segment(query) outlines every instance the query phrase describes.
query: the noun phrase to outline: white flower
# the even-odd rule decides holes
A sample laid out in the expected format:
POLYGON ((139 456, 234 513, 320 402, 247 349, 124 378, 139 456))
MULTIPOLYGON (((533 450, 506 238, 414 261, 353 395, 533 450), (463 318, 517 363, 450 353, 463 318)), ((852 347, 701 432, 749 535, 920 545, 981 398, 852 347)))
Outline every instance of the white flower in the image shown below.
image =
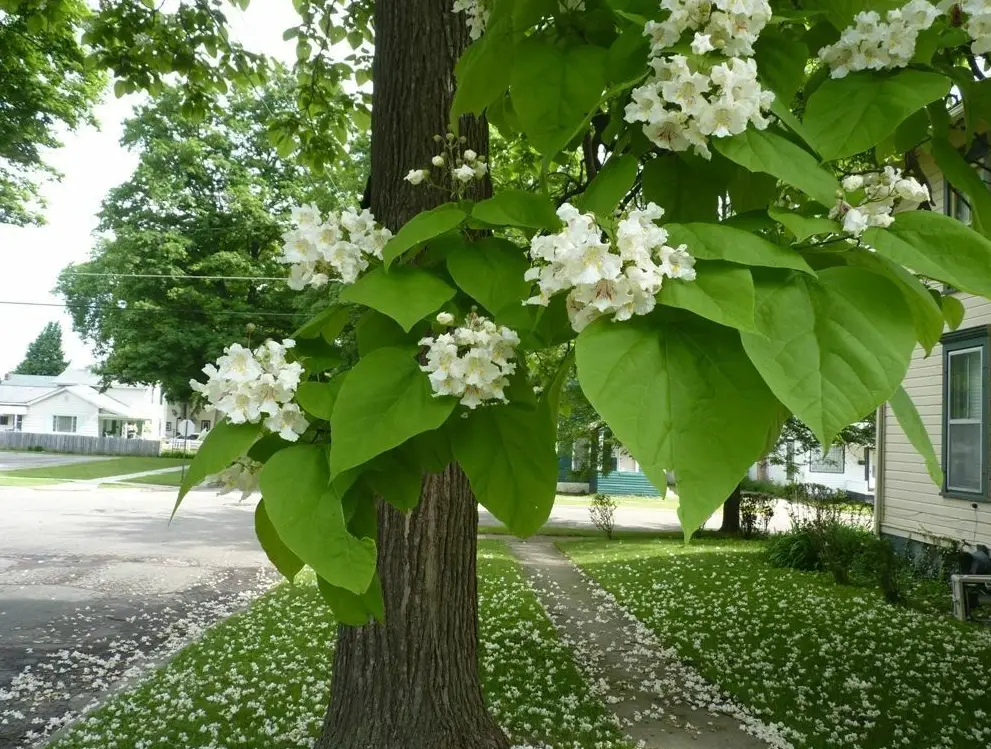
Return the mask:
POLYGON ((463 153, 463 157, 464 161, 469 163, 475 161, 477 158, 477 154, 474 150, 470 149, 466 149, 463 153))
POLYGON ((463 12, 466 14, 466 21, 469 31, 469 35, 472 40, 478 40, 483 32, 488 21, 490 12, 486 0, 454 0, 452 11, 456 13, 463 12))
POLYGON ((864 183, 864 178, 860 175, 849 175, 843 179, 842 184, 843 190, 847 192, 853 192, 860 189, 864 183))
MULTIPOLYGON (((367 209, 359 213, 348 209, 336 216, 331 214, 324 222, 314 205, 292 208, 296 227, 284 233, 282 252, 277 261, 290 266, 288 284, 293 290, 301 290, 307 287, 320 288, 333 279, 352 284, 369 265, 369 257, 381 259, 384 246, 392 236, 388 229, 376 227, 375 219, 367 209)), ((419 172, 421 181, 426 174, 425 170, 413 170, 407 177, 419 172)))
POLYGON ((914 178, 904 176, 900 170, 887 165, 882 170, 861 175, 849 175, 841 181, 845 194, 840 196, 828 216, 841 219, 844 230, 858 237, 869 227, 888 227, 894 220, 892 213, 896 210, 914 210, 922 203, 930 202, 929 190, 914 178), (860 193, 859 202, 853 203, 850 193, 860 193))
POLYGON ((420 184, 429 176, 426 170, 418 169, 420 170, 415 169, 408 172, 404 179, 411 184, 415 186, 420 184))
POLYGON ((206 481, 220 483, 222 487, 219 494, 223 495, 236 490, 241 492, 241 501, 245 500, 258 489, 261 468, 263 464, 247 457, 240 458, 219 474, 207 477, 206 481))
POLYGON ((435 155, 431 160, 432 165, 436 167, 443 167, 445 164, 445 159, 443 155, 435 155))
MULTIPOLYGON (((462 326, 436 337, 425 337, 419 344, 427 347, 426 363, 420 368, 426 372, 435 396, 448 395, 458 397, 462 405, 473 409, 488 401, 507 401, 504 390, 508 385, 508 377, 516 370, 514 361, 519 337, 512 329, 497 325, 487 318, 470 313, 462 326)), ((437 320, 446 326, 454 323, 454 317, 448 313, 440 313, 437 320)))
POLYGON ((554 294, 567 290, 566 308, 573 329, 579 331, 599 316, 610 315, 618 321, 649 313, 656 304, 655 297, 666 277, 689 281, 695 279, 694 260, 684 245, 677 248, 667 247, 668 232, 654 223, 663 216, 663 210, 651 202, 642 210, 633 210, 617 224, 616 247, 603 240, 601 231, 591 214, 581 214, 570 203, 560 206, 557 214, 566 225, 558 234, 537 236, 531 240, 530 256, 533 264, 524 276, 525 280, 538 283, 539 294, 527 300, 527 304, 547 305, 554 294))
POLYGON ((711 41, 710 34, 696 33, 690 47, 694 53, 700 55, 715 49, 711 41))
POLYGON ((455 178, 461 182, 466 183, 475 178, 475 171, 473 167, 467 164, 464 164, 459 167, 455 168, 452 173, 455 178))

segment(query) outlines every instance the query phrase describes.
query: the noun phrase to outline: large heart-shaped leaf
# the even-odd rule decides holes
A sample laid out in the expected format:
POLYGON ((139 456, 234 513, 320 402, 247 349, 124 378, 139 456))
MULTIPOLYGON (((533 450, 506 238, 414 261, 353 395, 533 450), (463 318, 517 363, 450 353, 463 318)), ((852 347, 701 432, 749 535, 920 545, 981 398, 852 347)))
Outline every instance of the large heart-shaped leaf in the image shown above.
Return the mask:
POLYGON ((841 79, 828 79, 820 85, 808 100, 804 119, 805 131, 825 160, 833 160, 865 152, 892 134, 900 123, 922 107, 945 96, 949 90, 950 82, 944 75, 920 70, 907 69, 894 72, 864 71, 851 74, 841 79))
POLYGON ((557 468, 554 425, 543 410, 513 404, 479 409, 458 425, 453 443, 455 456, 468 477, 474 492, 480 503, 517 535, 526 537, 537 531, 548 518, 556 496, 557 468))
POLYGON ((450 415, 458 401, 452 397, 434 397, 430 382, 414 357, 416 349, 387 347, 376 349, 362 358, 348 374, 338 395, 331 420, 332 436, 330 460, 335 475, 357 466, 401 444, 414 435, 440 427, 450 415))
POLYGON ((840 186, 835 177, 820 166, 816 158, 804 149, 772 131, 749 128, 741 134, 728 138, 713 139, 713 147, 725 157, 749 170, 770 174, 785 183, 800 190, 813 199, 825 206, 831 207, 835 204, 837 192, 840 186))
POLYGON ((190 490, 209 476, 219 473, 228 467, 236 460, 245 455, 254 442, 258 439, 262 432, 262 424, 231 424, 225 419, 217 422, 204 439, 182 481, 172 513, 173 518, 184 497, 190 490))
POLYGON ((476 204, 471 212, 473 218, 494 226, 511 226, 520 228, 543 229, 557 231, 562 224, 556 213, 554 203, 547 197, 538 193, 509 189, 500 191, 493 197, 476 204))
POLYGON ((718 323, 743 330, 755 331, 754 310, 755 300, 753 280, 749 268, 717 261, 700 261, 696 267, 697 277, 695 281, 667 280, 657 296, 657 301, 668 306, 682 308, 718 323))
POLYGON ((689 252, 697 258, 707 260, 721 260, 742 265, 777 268, 789 268, 815 275, 801 255, 793 249, 772 243, 748 231, 718 224, 700 223, 664 225, 670 234, 669 245, 686 244, 689 252))
POLYGON ((395 260, 409 250, 460 226, 468 214, 460 207, 452 202, 418 214, 411 219, 388 241, 383 250, 383 258, 386 269, 395 260))
POLYGON ((511 99, 523 130, 532 144, 548 159, 558 153, 573 139, 588 116, 594 111, 605 86, 605 61, 607 50, 586 44, 564 48, 549 44, 544 39, 532 38, 517 45, 511 76, 511 99))
POLYGON ((523 250, 508 240, 488 237, 452 250, 447 256, 447 267, 457 285, 495 316, 502 312, 511 316, 511 320, 505 321, 511 325, 530 313, 523 308, 522 302, 530 296, 530 283, 524 280, 524 275, 529 265, 523 250))
POLYGON ((367 591, 359 595, 347 589, 333 585, 322 578, 317 578, 319 594, 330 607, 335 617, 339 623, 351 626, 363 626, 374 620, 380 622, 384 621, 384 603, 379 576, 374 575, 367 591))
POLYGON ((611 156, 580 197, 579 207, 584 212, 590 212, 602 217, 611 218, 623 199, 628 194, 636 179, 638 171, 638 161, 632 154, 624 154, 611 156))
POLYGON ((912 445, 923 458, 930 476, 936 486, 942 489, 944 481, 944 476, 939 457, 936 453, 921 417, 914 403, 903 387, 899 386, 889 400, 889 404, 899 424, 912 445))
POLYGON ((679 515, 687 538, 723 503, 751 465, 761 457, 773 431, 780 428, 780 405, 745 355, 736 332, 711 322, 681 314, 656 313, 615 325, 611 320, 598 320, 580 333, 577 346, 578 375, 583 391, 620 441, 635 457, 655 486, 665 486, 667 468, 675 471, 680 502, 679 515))
POLYGON ((485 33, 464 52, 456 65, 457 87, 451 108, 452 131, 460 116, 467 113, 482 114, 486 107, 509 87, 514 49, 513 28, 510 16, 504 16, 489 19, 485 33))
POLYGON ((932 211, 909 211, 897 214, 894 223, 887 229, 871 228, 864 235, 864 241, 883 255, 921 275, 941 280, 957 289, 981 296, 991 297, 991 241, 952 218, 932 211))
POLYGON ((408 333, 416 323, 442 306, 455 295, 456 290, 440 277, 426 269, 418 267, 398 267, 388 272, 379 267, 362 276, 352 285, 344 288, 340 295, 341 300, 362 304, 385 314, 397 321, 408 333))
POLYGON ((261 472, 260 483, 267 514, 279 537, 291 551, 327 582, 360 595, 368 589, 376 569, 376 544, 372 538, 356 538, 347 531, 341 498, 354 479, 350 477, 345 486, 331 485, 326 448, 319 445, 296 445, 278 452, 267 462, 261 472))
POLYGON ((855 267, 833 267, 821 271, 817 280, 794 274, 784 280, 777 276, 756 279, 758 334, 741 334, 746 352, 780 401, 812 429, 821 444, 828 445, 844 427, 864 417, 889 398, 904 378, 916 340, 910 314, 899 287, 882 275, 855 267))
POLYGON ((823 217, 806 216, 784 209, 768 208, 767 213, 772 219, 785 227, 794 234, 797 241, 804 241, 813 236, 827 234, 842 234, 842 227, 837 221, 823 217))

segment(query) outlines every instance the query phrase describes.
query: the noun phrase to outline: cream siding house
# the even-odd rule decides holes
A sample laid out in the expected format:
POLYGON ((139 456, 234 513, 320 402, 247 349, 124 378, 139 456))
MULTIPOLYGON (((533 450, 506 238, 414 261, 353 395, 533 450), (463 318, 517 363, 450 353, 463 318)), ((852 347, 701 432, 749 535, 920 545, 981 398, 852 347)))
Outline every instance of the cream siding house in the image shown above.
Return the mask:
MULTIPOLYGON (((988 423, 991 400, 991 371, 989 367, 991 304, 988 300, 946 289, 961 301, 967 313, 957 331, 947 333, 928 357, 921 348, 916 348, 903 386, 917 407, 946 474, 943 487, 936 486, 928 475, 923 458, 915 451, 888 407, 880 409, 878 417, 878 473, 875 521, 877 532, 912 543, 966 542, 970 544, 991 544, 991 489, 988 482, 991 457, 988 423)), ((919 161, 930 182, 935 209, 968 221, 965 207, 946 184, 932 160, 922 154, 919 161)))

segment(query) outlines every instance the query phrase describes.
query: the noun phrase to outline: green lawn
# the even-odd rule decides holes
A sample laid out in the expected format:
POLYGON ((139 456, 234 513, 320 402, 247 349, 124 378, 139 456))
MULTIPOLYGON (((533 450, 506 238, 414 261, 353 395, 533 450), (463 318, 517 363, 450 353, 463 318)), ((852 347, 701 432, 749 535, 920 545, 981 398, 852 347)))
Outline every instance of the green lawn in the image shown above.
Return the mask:
POLYGON ((25 487, 51 485, 59 483, 57 480, 26 477, 12 476, 6 474, 0 473, 0 486, 6 486, 10 487, 15 486, 25 487))
POLYGON ((769 568, 764 560, 760 543, 707 540, 687 546, 676 542, 562 542, 558 545, 661 639, 708 678, 767 721, 780 722, 796 747, 876 749, 899 747, 962 749, 991 746, 991 710, 988 681, 991 670, 991 630, 957 622, 949 617, 886 605, 875 590, 836 586, 827 575, 769 568))
MULTIPOLYGON (((583 527, 581 528, 544 525, 535 535, 544 536, 580 538, 605 538, 604 533, 596 528, 583 527)), ((683 535, 681 530, 673 531, 637 529, 631 530, 614 530, 614 539, 682 539, 683 535)), ((478 533, 483 534, 502 536, 513 536, 512 532, 504 526, 479 525, 478 533)))
POLYGON ((45 478, 58 479, 93 479, 141 472, 183 465, 187 460, 176 458, 142 457, 123 456, 73 464, 16 469, 0 473, 0 478, 7 477, 45 478))
POLYGON ((156 485, 160 486, 179 487, 181 483, 184 472, 181 470, 177 470, 166 473, 158 474, 132 479, 126 483, 131 484, 156 485))
MULTIPOLYGON (((247 612, 224 621, 131 691, 120 695, 80 723, 52 747, 59 749, 125 749, 166 747, 176 749, 222 746, 250 749, 284 749, 307 746, 320 729, 328 696, 335 626, 310 577, 294 587, 282 584, 256 602, 247 612)), ((593 696, 522 575, 520 567, 501 541, 482 541, 479 550, 480 662, 484 691, 491 710, 516 744, 531 744, 552 749, 629 749, 598 699, 593 696)))
MULTIPOLYGON (((625 507, 641 509, 660 509, 677 511, 679 504, 678 497, 673 491, 669 491, 663 499, 658 497, 616 496, 612 497, 616 502, 618 507, 625 507)), ((592 500, 592 496, 558 495, 555 503, 561 505, 590 507, 592 500)))

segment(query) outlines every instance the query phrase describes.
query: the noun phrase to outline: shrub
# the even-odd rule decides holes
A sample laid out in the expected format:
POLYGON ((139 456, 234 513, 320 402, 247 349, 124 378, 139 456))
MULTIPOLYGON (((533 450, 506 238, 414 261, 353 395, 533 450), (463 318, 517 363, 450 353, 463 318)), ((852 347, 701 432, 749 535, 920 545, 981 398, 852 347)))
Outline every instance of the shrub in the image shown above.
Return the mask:
POLYGON ((770 538, 767 547, 768 562, 774 567, 789 568, 805 571, 816 571, 822 569, 822 565, 818 548, 812 535, 806 530, 793 530, 775 535, 770 538))
POLYGON ((740 483, 740 488, 743 493, 757 493, 779 498, 789 498, 789 486, 768 480, 761 480, 745 477, 740 483))
POLYGON ((615 521, 615 513, 617 506, 616 501, 610 496, 600 493, 598 493, 593 496, 592 504, 589 510, 591 519, 595 526, 604 532, 609 540, 612 540, 615 521))
POLYGON ((740 530, 744 538, 751 538, 758 535, 766 535, 775 510, 776 498, 768 494, 743 491, 741 495, 740 508, 740 530))
POLYGON ((877 584, 880 588, 885 599, 891 604, 903 604, 907 598, 906 590, 911 582, 910 562, 898 554, 890 539, 872 537, 864 544, 857 561, 858 570, 868 580, 877 584))

